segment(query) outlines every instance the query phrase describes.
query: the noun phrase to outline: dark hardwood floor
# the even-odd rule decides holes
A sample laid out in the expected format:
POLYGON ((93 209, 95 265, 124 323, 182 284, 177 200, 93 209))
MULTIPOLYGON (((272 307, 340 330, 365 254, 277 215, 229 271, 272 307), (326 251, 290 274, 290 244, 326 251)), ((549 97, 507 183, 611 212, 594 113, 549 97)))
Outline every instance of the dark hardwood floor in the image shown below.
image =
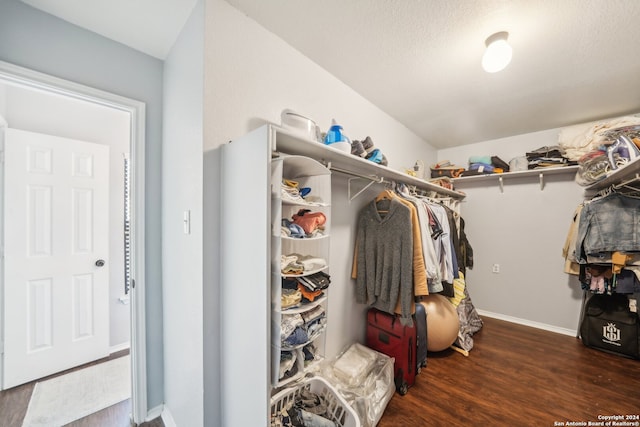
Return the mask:
POLYGON ((396 393, 389 403, 378 427, 463 426, 548 426, 571 425, 566 422, 600 422, 599 416, 612 415, 631 416, 628 422, 640 422, 635 416, 640 416, 640 361, 606 353, 585 347, 579 339, 491 318, 483 317, 484 327, 474 337, 475 344, 468 358, 452 350, 429 354, 428 365, 416 378, 416 383, 404 397, 396 393))
MULTIPOLYGON (((21 427, 22 423, 27 411, 28 406, 36 381, 5 390, 0 392, 0 427, 21 427)), ((68 424, 67 427, 130 427, 131 400, 127 400, 80 419, 68 424)), ((41 379, 42 381, 93 365, 127 355, 129 350, 124 350, 113 354, 106 358, 41 379)), ((139 425, 141 427, 164 427, 163 421, 159 418, 139 425)))
MULTIPOLYGON (((585 347, 578 339, 571 337, 490 318, 484 317, 484 328, 474 336, 475 345, 467 358, 452 350, 429 354, 428 365, 417 377, 415 384, 404 397, 396 393, 389 403, 377 427, 468 426, 555 426, 603 421, 598 416, 640 416, 640 361, 606 353, 585 347)), ((35 383, 30 384, 0 392, 0 427, 20 427, 35 383)), ((125 401, 68 425, 75 427, 129 427, 130 401, 125 401)), ((163 427, 162 421, 158 419, 142 425, 146 427, 163 427)), ((623 420, 634 423, 639 419, 623 420)))

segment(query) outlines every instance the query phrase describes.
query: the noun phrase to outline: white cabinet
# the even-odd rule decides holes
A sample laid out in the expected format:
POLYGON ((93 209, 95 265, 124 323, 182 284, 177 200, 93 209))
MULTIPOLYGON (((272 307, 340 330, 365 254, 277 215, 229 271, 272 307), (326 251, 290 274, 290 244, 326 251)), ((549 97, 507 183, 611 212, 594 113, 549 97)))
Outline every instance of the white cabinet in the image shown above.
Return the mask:
POLYGON ((219 319, 221 426, 266 426, 269 415, 270 375, 270 331, 271 235, 270 231, 271 207, 270 178, 271 179, 269 132, 267 128, 261 128, 222 147, 221 169, 220 260, 219 319))
POLYGON ((317 329, 310 339, 293 344, 281 343, 282 315, 303 315, 317 307, 322 307, 326 315, 326 300, 330 287, 325 291, 325 297, 294 308, 284 309, 281 305, 283 279, 307 277, 319 271, 329 272, 331 180, 330 171, 319 162, 303 156, 287 155, 273 152, 281 132, 268 124, 222 147, 221 182, 220 302, 221 417, 222 425, 245 426, 268 426, 271 394, 274 390, 301 376, 304 369, 304 347, 311 342, 316 347, 318 358, 324 354, 324 329, 317 329), (313 238, 290 238, 281 234, 282 219, 290 218, 302 208, 325 214, 324 233, 313 238), (309 195, 321 200, 323 204, 284 200, 281 191, 282 178, 296 181, 299 187, 311 188, 309 195), (300 254, 305 260, 324 259, 327 265, 310 262, 310 268, 297 274, 282 275, 282 255, 300 254), (282 378, 279 371, 282 352, 296 354, 297 370, 294 375, 282 378))

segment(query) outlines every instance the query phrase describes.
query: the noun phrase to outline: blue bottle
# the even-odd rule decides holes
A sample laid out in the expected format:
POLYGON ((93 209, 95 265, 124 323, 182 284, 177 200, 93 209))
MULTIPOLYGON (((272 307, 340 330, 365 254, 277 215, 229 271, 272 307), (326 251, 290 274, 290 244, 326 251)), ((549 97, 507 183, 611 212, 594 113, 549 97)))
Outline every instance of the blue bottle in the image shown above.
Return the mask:
POLYGON ((345 141, 345 138, 342 133, 342 126, 336 123, 335 119, 332 119, 332 124, 329 130, 326 134, 324 141, 325 144, 331 144, 337 142, 345 141))

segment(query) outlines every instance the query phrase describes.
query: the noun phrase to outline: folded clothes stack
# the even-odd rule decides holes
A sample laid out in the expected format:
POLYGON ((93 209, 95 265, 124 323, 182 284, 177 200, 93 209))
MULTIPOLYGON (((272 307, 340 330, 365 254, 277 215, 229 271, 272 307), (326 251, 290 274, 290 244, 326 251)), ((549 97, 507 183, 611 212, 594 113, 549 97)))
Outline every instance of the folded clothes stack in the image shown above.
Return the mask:
POLYGON ((324 290, 329 286, 330 282, 330 276, 323 272, 317 272, 317 273, 307 276, 298 277, 298 282, 305 287, 311 291, 324 290))
POLYGON ((295 289, 289 289, 283 288, 281 294, 281 309, 283 310, 291 308, 298 307, 302 301, 303 296, 301 291, 296 287, 295 289))
POLYGON ((300 187, 297 181, 287 179, 283 179, 281 185, 281 197, 283 201, 291 203, 302 204, 317 206, 326 206, 327 204, 319 197, 311 194, 313 189, 310 187, 300 187))
POLYGON ((308 272, 325 268, 327 266, 327 262, 322 258, 309 255, 304 256, 299 254, 294 253, 289 255, 281 254, 281 273, 287 275, 301 275, 308 272))
MULTIPOLYGON (((282 301, 283 299, 282 307, 285 308, 285 293, 288 295, 295 294, 293 291, 299 292, 301 297, 299 303, 302 304, 313 302, 317 299, 324 295, 323 290, 329 286, 330 282, 330 275, 320 272, 312 275, 292 278, 282 278, 282 285, 283 292, 282 301)), ((287 300, 288 304, 292 297, 287 296, 287 300)), ((295 307, 295 305, 289 305, 286 308, 295 307)))
POLYGON ((437 163, 430 166, 430 170, 431 178, 439 178, 443 177, 454 178, 460 177, 465 170, 463 166, 453 164, 448 160, 442 160, 437 163))
POLYGON ((610 130, 602 135, 602 139, 603 143, 596 148, 584 154, 578 161, 579 168, 575 180, 578 184, 586 186, 594 183, 604 178, 614 171, 624 167, 629 163, 640 157, 640 125, 634 125, 610 130))
POLYGON ((563 167, 571 164, 575 164, 575 162, 570 162, 563 154, 561 147, 556 145, 557 146, 544 146, 528 152, 525 154, 528 161, 528 169, 538 169, 548 167, 563 167))
POLYGON ((317 227, 312 230, 308 234, 305 230, 301 225, 295 222, 285 218, 283 218, 281 224, 281 237, 301 238, 314 238, 323 236, 325 233, 324 227, 317 227))
POLYGON ((284 348, 289 349, 309 342, 316 338, 324 329, 326 325, 326 312, 320 304, 307 312, 291 314, 282 314, 281 319, 281 343, 284 348))
POLYGON ((497 173, 510 172, 510 165, 497 156, 485 155, 483 156, 470 156, 468 161, 469 165, 467 169, 461 173, 461 176, 468 176, 485 175, 497 173))

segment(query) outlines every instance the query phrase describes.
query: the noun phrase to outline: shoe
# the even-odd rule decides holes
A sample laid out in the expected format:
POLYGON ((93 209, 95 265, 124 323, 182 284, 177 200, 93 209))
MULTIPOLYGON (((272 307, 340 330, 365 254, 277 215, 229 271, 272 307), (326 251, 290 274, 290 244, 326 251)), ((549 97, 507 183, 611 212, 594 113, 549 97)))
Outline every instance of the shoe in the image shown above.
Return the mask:
POLYGON ((281 352, 279 368, 279 379, 284 378, 286 374, 294 368, 296 360, 296 356, 295 353, 289 352, 281 352))
POLYGON ((611 169, 615 170, 640 156, 640 152, 637 147, 629 138, 624 135, 619 135, 615 142, 607 147, 607 155, 611 169))
POLYGON ((361 141, 355 140, 352 143, 351 154, 360 157, 364 158, 367 154, 367 153, 361 141))
POLYGON ((313 343, 311 343, 303 347, 304 360, 307 361, 311 361, 316 359, 315 354, 317 350, 313 343))
POLYGON ((281 197, 283 200, 295 203, 304 203, 304 199, 300 196, 300 192, 298 188, 287 185, 283 183, 281 186, 281 197))
POLYGON ((373 142, 369 136, 367 136, 362 142, 363 147, 368 155, 375 149, 373 142))

